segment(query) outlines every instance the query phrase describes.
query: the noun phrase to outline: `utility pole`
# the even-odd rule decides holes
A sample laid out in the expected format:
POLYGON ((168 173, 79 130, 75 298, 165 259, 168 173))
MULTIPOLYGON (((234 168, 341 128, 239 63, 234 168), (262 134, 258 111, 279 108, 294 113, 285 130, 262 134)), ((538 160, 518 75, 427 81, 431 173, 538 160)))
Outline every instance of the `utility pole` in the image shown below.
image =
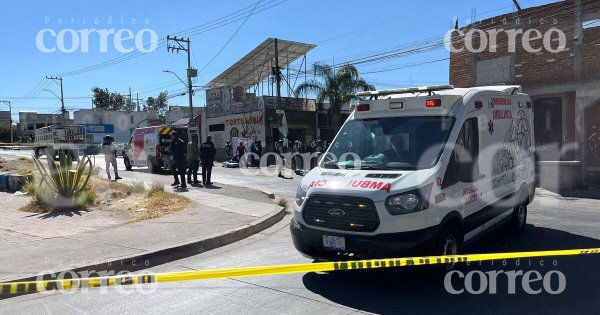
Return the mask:
POLYGON ((3 103, 8 104, 9 108, 9 123, 10 135, 11 143, 14 143, 13 130, 12 122, 13 124, 12 116, 12 112, 11 101, 9 100, 0 100, 0 103, 3 103))
POLYGON ((190 39, 181 37, 171 36, 167 35, 167 52, 175 52, 183 51, 187 52, 187 61, 188 65, 187 70, 187 81, 189 101, 189 125, 193 127, 193 98, 192 77, 197 77, 197 69, 191 68, 191 60, 190 39), (169 42, 175 43, 177 45, 170 45, 169 42))
POLYGON ((46 79, 52 80, 55 82, 58 80, 60 83, 60 89, 61 95, 60 93, 61 104, 62 124, 64 126, 66 126, 65 112, 66 112, 64 104, 63 85, 63 81, 62 77, 60 77, 46 76, 46 79))
POLYGON ((129 104, 128 109, 130 111, 132 111, 133 104, 132 99, 131 87, 129 87, 129 102, 128 106, 129 104))
POLYGON ((139 93, 136 93, 136 100, 135 98, 137 106, 136 110, 139 111, 140 111, 140 105, 139 101, 142 100, 144 100, 139 98, 139 93))
POLYGON ((513 2, 518 12, 520 12, 522 10, 518 2, 518 0, 513 0, 513 2))
POLYGON ((274 39, 275 53, 275 69, 274 67, 273 75, 275 75, 276 79, 276 95, 277 109, 281 109, 281 88, 280 90, 281 82, 281 73, 279 65, 278 56, 279 58, 278 49, 278 43, 277 38, 274 39))

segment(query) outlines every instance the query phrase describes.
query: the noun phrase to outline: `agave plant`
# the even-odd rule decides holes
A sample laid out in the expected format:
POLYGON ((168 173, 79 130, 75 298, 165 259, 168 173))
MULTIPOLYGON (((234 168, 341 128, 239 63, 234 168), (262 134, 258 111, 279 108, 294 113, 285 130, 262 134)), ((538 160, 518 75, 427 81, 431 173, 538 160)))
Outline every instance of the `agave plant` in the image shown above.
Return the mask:
POLYGON ((78 196, 86 187, 89 179, 92 173, 93 164, 89 156, 85 155, 80 159, 78 163, 74 163, 71 155, 61 150, 59 154, 59 161, 54 161, 53 157, 47 155, 47 169, 39 157, 33 156, 34 162, 41 175, 41 183, 46 183, 51 190, 59 196, 68 199, 72 199, 78 196))

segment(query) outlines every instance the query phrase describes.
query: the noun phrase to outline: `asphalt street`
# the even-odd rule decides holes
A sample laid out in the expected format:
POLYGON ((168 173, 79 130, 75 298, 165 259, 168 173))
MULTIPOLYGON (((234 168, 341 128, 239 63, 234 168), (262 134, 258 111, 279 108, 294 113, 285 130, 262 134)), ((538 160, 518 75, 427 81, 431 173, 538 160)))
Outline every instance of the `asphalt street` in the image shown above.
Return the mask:
MULTIPOLYGON (((451 294, 444 282, 444 276, 423 268, 351 271, 330 273, 313 273, 159 284, 155 289, 148 285, 135 289, 100 288, 64 293, 42 293, 8 299, 0 301, 0 313, 60 313, 64 314, 99 313, 139 313, 160 314, 183 313, 224 314, 328 314, 366 312, 394 314, 405 313, 438 313, 445 314, 484 313, 597 314, 600 297, 598 293, 600 255, 586 256, 499 261, 457 266, 457 270, 466 275, 472 274, 475 289, 483 288, 484 292, 477 294, 464 291, 460 294, 451 294), (548 291, 539 281, 531 286, 540 293, 527 293, 522 284, 522 279, 517 277, 514 294, 507 273, 514 271, 526 273, 532 269, 549 278, 548 291), (497 274, 495 291, 489 278, 481 281, 477 275, 497 274), (564 275, 564 282, 554 276, 558 271, 564 275), (551 293, 560 289, 561 282, 565 290, 557 294, 551 293)), ((548 197, 538 196, 529 209, 528 226, 522 235, 513 235, 505 228, 497 229, 464 250, 469 253, 478 253, 600 247, 600 217, 597 200, 548 197)), ((291 241, 288 224, 290 216, 271 228, 234 244, 153 268, 151 272, 160 272, 310 262, 295 250, 291 241)), ((299 177, 289 180, 280 179, 273 176, 241 176, 240 170, 215 167, 215 182, 268 190, 293 197, 299 177)), ((148 174, 143 170, 126 173, 150 180, 172 180, 168 176, 148 174)), ((451 284, 453 289, 464 289, 467 285, 466 280, 455 276, 451 284)))

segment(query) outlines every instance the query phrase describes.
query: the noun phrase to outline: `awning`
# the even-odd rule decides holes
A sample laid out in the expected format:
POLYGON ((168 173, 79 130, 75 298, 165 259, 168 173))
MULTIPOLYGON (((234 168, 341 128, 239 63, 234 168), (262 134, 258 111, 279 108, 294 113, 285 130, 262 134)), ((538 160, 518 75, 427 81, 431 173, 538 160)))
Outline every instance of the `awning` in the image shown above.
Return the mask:
MULTIPOLYGON (((268 78, 271 74, 271 67, 275 65, 275 38, 269 38, 262 43, 225 71, 205 85, 208 88, 215 88, 225 86, 240 86, 247 89, 268 78)), ((277 39, 277 46, 278 60, 280 68, 285 67, 299 58, 315 47, 316 45, 277 39)))

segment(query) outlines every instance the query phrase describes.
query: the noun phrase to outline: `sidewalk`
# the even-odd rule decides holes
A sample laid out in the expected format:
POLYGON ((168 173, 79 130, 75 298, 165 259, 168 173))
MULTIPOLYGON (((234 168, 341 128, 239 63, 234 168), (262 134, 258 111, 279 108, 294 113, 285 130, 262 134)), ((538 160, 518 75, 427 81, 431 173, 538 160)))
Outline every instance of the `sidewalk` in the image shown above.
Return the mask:
POLYGON ((30 199, 0 192, 3 205, 0 210, 0 282, 21 280, 37 276, 41 271, 46 274, 69 270, 134 270, 151 267, 169 261, 205 251, 231 243, 259 232, 279 221, 285 214, 285 210, 268 200, 263 200, 260 191, 238 191, 244 188, 224 186, 220 189, 189 190, 184 195, 194 202, 190 208, 161 218, 134 223, 124 224, 117 214, 101 211, 36 214, 16 210, 30 199), (234 192, 243 198, 233 197, 234 192), (254 192, 258 197, 249 197, 254 192))

